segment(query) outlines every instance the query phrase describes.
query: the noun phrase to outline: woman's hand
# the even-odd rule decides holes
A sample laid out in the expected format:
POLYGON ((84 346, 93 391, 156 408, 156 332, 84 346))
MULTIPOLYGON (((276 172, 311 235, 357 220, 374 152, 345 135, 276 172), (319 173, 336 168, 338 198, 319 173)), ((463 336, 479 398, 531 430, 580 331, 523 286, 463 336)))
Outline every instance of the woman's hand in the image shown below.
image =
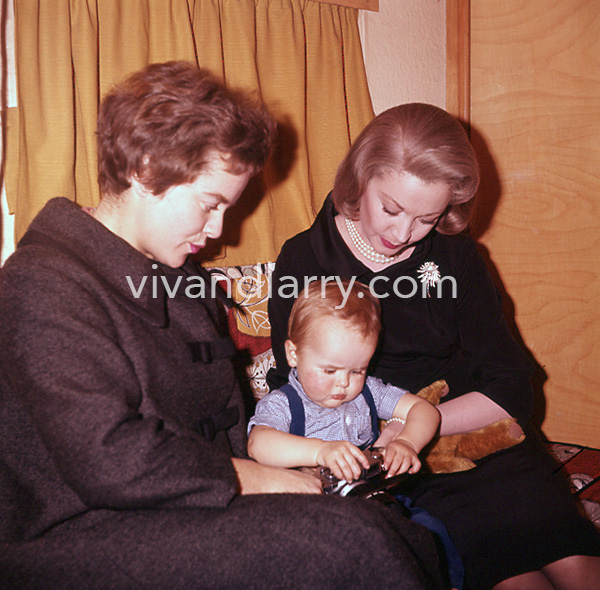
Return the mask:
POLYGON ((322 444, 316 455, 316 461, 318 465, 328 467, 338 479, 350 482, 360 477, 363 468, 368 469, 370 464, 363 452, 356 446, 346 441, 322 441, 322 444))
POLYGON ((384 463, 384 468, 387 470, 388 478, 404 472, 415 473, 420 469, 421 465, 417 451, 408 441, 401 438, 397 438, 392 441, 383 449, 384 463))
POLYGON ((251 460, 232 458, 231 460, 238 478, 241 495, 272 493, 289 493, 322 494, 322 485, 320 480, 313 476, 299 471, 264 465, 251 460))

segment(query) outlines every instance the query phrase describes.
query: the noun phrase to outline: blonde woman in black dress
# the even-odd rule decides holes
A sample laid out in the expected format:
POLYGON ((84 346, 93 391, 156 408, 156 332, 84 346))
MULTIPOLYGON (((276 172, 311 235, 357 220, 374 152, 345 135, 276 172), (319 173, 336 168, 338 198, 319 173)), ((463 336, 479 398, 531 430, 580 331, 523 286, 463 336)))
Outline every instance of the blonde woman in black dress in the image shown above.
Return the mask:
POLYGON ((362 132, 339 167, 334 186, 312 227, 285 243, 276 263, 269 310, 277 368, 268 375, 271 387, 279 387, 289 371, 284 354, 287 321, 293 301, 288 295, 294 280, 301 289, 308 277, 338 277, 368 284, 382 305, 383 336, 372 364, 372 375, 414 392, 437 379, 446 379, 450 391, 440 407, 441 435, 468 432, 512 415, 528 435, 522 444, 481 460, 475 469, 458 474, 419 474, 412 477, 411 498, 445 523, 464 560, 468 590, 535 590, 600 588, 600 537, 591 523, 579 515, 566 484, 528 423, 533 405, 529 362, 511 335, 502 314, 500 298, 474 242, 462 232, 468 227, 479 177, 475 154, 461 125, 445 111, 427 104, 406 104, 381 113, 362 132))

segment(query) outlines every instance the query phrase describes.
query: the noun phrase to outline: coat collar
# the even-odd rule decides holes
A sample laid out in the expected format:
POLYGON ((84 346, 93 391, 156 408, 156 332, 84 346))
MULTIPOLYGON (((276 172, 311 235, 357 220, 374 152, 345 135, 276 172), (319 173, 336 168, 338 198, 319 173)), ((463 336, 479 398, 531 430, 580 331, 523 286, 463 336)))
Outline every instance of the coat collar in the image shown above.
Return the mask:
POLYGON ((129 309, 144 320, 163 327, 167 325, 167 295, 163 280, 167 280, 169 285, 175 285, 178 276, 183 276, 182 284, 187 285, 186 278, 190 276, 201 276, 206 280, 207 272, 189 259, 181 269, 174 269, 149 259, 68 199, 60 197, 49 201, 36 217, 19 243, 19 248, 34 244, 41 245, 57 250, 82 265, 99 280, 129 309))

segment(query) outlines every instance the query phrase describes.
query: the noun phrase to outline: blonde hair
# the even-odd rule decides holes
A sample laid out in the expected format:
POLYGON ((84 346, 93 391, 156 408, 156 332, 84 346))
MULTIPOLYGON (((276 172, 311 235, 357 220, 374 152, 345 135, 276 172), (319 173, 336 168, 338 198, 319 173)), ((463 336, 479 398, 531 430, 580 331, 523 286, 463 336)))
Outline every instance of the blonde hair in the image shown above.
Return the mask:
POLYGON ((351 219, 359 219, 360 202, 369 181, 374 177, 391 172, 406 172, 426 182, 447 182, 450 192, 450 204, 436 226, 437 231, 446 234, 455 234, 465 229, 470 221, 474 206, 474 199, 479 183, 479 170, 475 154, 465 131, 457 119, 438 107, 421 103, 410 103, 388 109, 371 121, 363 130, 340 165, 335 178, 332 196, 334 205, 338 212, 351 219))
POLYGON ((288 337, 298 348, 311 339, 314 330, 324 318, 331 318, 349 323, 366 338, 378 338, 381 329, 380 306, 378 299, 372 295, 367 286, 357 282, 344 281, 326 282, 320 281, 310 283, 297 298, 292 308, 288 323, 288 337))

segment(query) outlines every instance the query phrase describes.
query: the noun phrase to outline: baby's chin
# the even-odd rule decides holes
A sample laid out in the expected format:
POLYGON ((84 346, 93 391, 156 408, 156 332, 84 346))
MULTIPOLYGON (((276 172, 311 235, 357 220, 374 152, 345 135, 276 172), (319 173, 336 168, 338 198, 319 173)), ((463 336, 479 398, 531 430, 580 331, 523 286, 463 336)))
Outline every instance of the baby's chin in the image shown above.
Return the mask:
POLYGON ((320 399, 318 400, 313 397, 309 395, 308 396, 315 404, 321 407, 326 408, 337 408, 344 404, 349 402, 356 398, 360 393, 355 394, 333 394, 329 395, 324 399, 320 399))
POLYGON ((332 396, 325 401, 322 405, 329 408, 337 408, 351 400, 352 398, 345 396, 332 396))
POLYGON ((323 408, 327 408, 331 409, 339 407, 348 401, 345 397, 343 400, 338 400, 329 398, 325 400, 318 401, 311 398, 312 401, 317 405, 323 408))

